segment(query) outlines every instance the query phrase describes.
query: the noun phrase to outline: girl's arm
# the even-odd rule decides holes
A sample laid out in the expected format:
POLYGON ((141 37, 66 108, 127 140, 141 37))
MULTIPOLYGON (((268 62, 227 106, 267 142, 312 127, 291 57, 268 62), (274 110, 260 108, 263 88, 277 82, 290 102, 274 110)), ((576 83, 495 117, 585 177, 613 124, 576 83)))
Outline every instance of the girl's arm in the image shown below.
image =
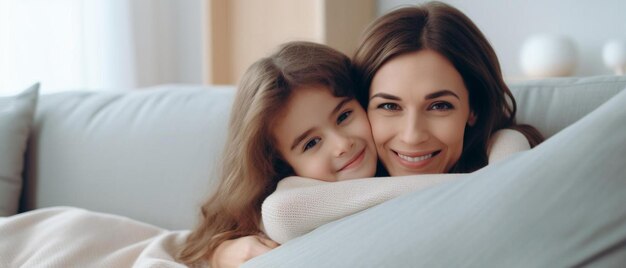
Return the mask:
MULTIPOLYGON (((303 235, 324 224, 353 214, 403 194, 427 188, 463 176, 463 174, 424 174, 409 176, 359 179, 337 182, 326 182, 313 179, 298 177, 288 177, 279 182, 276 191, 265 200, 262 206, 262 220, 267 235, 278 243, 282 243, 299 236, 303 235)), ((488 150, 490 163, 500 161, 516 152, 531 149, 524 135, 515 130, 505 129, 493 134, 488 150)))
POLYGON ((419 175, 396 177, 367 178, 336 182, 326 182, 308 178, 296 177, 289 177, 281 180, 275 192, 266 198, 262 206, 262 219, 266 234, 272 239, 281 244, 296 237, 303 235, 324 224, 350 215, 406 193, 429 187, 461 176, 464 174, 428 174, 426 175, 419 175))

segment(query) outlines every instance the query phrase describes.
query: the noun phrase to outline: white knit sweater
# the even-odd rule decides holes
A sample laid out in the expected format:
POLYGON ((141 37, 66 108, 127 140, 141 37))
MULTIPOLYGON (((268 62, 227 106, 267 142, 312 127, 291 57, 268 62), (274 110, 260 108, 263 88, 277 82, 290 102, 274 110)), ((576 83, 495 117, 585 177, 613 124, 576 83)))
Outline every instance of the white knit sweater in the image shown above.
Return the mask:
MULTIPOLYGON (((401 195, 407 193, 423 189, 457 178, 465 174, 426 174, 408 176, 368 178, 334 182, 327 182, 313 179, 298 177, 289 177, 280 181, 275 192, 266 198, 262 206, 262 221, 266 234, 275 241, 282 244, 292 239, 307 233, 322 225, 353 214, 401 195)), ((491 164, 504 159, 514 153, 530 149, 528 141, 522 133, 507 128, 494 133, 488 146, 489 162, 491 164)))

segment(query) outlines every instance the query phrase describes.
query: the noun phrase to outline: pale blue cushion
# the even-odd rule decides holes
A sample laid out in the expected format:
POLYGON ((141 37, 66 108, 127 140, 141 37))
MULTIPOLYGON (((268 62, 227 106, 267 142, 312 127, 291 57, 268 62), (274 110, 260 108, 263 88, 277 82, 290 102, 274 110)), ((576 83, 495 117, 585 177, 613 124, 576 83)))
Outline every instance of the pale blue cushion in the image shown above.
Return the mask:
POLYGON ((227 123, 235 90, 232 86, 163 85, 157 87, 128 91, 109 91, 95 92, 79 91, 45 95, 40 98, 34 121, 34 135, 27 153, 28 171, 26 175, 23 208, 27 210, 31 209, 56 206, 75 206, 95 211, 121 215, 169 229, 190 229, 197 220, 201 205, 217 180, 216 171, 227 134, 227 123))
POLYGON ((0 97, 0 216, 7 216, 15 214, 17 212, 22 185, 22 174, 24 162, 24 155, 36 106, 38 94, 39 84, 35 84, 23 92, 14 96, 4 97, 0 97))
POLYGON ((522 81, 511 83, 510 87, 517 103, 517 122, 534 125, 546 137, 550 137, 598 107, 626 87, 626 76, 604 75, 606 76, 576 77, 569 77, 522 81))
POLYGON ((251 260, 243 267, 561 267, 584 266, 618 267, 626 262, 626 123, 626 89, 582 119, 533 149, 478 171, 458 181, 402 196, 347 218, 325 225, 266 254, 251 260))

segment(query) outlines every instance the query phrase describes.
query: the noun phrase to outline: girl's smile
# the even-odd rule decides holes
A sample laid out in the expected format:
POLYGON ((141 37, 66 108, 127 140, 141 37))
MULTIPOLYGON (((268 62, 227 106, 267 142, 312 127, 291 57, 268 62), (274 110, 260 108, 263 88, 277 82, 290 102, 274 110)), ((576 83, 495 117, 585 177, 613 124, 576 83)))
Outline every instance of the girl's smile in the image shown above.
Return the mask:
POLYGON ((363 163, 363 159, 365 158, 365 152, 366 154, 365 148, 362 150, 344 166, 337 171, 340 171, 349 170, 357 168, 363 163))

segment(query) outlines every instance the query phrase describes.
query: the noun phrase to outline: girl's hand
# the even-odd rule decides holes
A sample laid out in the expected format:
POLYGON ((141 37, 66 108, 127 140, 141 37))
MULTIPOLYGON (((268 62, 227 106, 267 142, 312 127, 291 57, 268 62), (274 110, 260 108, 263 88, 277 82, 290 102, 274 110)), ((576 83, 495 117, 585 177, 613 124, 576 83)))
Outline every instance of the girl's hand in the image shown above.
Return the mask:
POLYGON ((218 246, 215 251, 211 260, 211 268, 223 268, 238 267, 250 259, 265 253, 279 246, 279 244, 261 235, 252 235, 225 241, 218 246))

